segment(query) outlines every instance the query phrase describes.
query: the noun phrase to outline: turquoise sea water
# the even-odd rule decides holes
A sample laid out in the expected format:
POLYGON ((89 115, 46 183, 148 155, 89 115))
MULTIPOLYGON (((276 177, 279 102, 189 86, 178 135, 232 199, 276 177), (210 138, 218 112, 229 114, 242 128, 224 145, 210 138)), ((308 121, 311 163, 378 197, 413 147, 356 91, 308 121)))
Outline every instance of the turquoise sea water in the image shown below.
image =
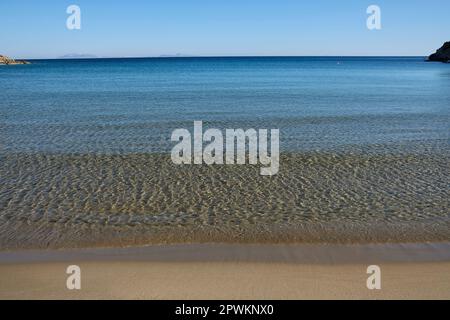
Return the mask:
POLYGON ((415 58, 282 58, 265 58, 169 58, 147 59, 33 60, 31 65, 0 66, 0 249, 15 248, 93 246, 193 242, 401 242, 450 241, 450 64, 428 63, 419 57, 415 58), (204 127, 227 128, 280 129, 280 171, 274 176, 260 176, 258 165, 175 165, 167 154, 175 143, 170 141, 172 130, 179 128, 193 129, 193 120, 203 120, 204 127))
POLYGON ((176 128, 192 129, 194 120, 204 120, 205 127, 228 128, 279 128, 281 133, 281 149, 292 151, 341 149, 358 146, 401 144, 438 144, 442 148, 448 147, 450 120, 450 64, 426 63, 422 57, 279 57, 237 58, 166 58, 67 60, 34 60, 31 65, 0 66, 0 114, 1 152, 100 153, 140 153, 170 151, 170 133, 176 128))

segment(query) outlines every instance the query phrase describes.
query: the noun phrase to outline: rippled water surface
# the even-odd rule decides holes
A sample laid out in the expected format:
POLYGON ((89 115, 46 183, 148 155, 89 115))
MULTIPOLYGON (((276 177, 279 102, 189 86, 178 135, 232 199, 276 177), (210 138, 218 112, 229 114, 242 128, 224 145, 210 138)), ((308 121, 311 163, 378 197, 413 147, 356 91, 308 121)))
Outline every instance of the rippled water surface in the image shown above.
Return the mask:
POLYGON ((316 241, 325 242, 450 240, 450 184, 450 64, 424 63, 422 58, 186 58, 150 59, 39 60, 28 66, 0 66, 0 247, 88 246, 106 244, 200 241, 316 241), (203 120, 205 128, 280 128, 282 153, 279 175, 263 178, 255 166, 174 166, 167 154, 173 145, 169 136, 175 128, 193 129, 193 120, 203 120))

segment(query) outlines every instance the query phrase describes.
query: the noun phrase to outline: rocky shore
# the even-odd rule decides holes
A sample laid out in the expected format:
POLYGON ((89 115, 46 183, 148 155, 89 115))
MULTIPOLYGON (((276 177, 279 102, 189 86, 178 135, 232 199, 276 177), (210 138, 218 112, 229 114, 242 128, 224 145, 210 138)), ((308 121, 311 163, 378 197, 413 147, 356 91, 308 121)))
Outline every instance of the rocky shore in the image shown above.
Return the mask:
POLYGON ((11 58, 1 55, 0 56, 0 65, 13 65, 26 64, 30 64, 30 62, 23 60, 15 60, 11 58))
POLYGON ((428 61, 447 62, 447 64, 450 60, 450 41, 446 42, 445 42, 442 47, 437 50, 434 54, 432 54, 428 57, 428 61))

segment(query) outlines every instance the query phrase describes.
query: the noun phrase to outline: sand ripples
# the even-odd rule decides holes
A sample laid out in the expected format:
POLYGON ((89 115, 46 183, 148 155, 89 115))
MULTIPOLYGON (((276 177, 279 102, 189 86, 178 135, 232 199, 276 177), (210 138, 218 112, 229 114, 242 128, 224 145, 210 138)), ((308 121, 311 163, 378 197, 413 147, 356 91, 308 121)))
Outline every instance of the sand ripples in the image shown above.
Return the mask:
POLYGON ((236 240, 241 241, 337 241, 432 240, 449 239, 450 190, 449 186, 450 164, 448 156, 435 154, 428 155, 348 154, 309 153, 305 154, 282 154, 279 174, 272 177, 260 176, 257 166, 175 166, 169 156, 158 154, 91 155, 9 154, 2 156, 0 196, 1 247, 60 246, 130 243, 236 240))

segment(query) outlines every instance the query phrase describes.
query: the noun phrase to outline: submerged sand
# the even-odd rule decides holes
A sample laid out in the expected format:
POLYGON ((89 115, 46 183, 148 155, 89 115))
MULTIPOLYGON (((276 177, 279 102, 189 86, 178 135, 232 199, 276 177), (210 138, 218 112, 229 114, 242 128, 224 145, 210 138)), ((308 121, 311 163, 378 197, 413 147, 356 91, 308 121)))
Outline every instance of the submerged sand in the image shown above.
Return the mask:
POLYGON ((450 158, 446 153, 401 154, 339 153, 311 153, 301 154, 281 154, 279 174, 271 177, 259 175, 259 166, 241 165, 195 165, 177 166, 172 163, 169 155, 155 154, 102 155, 20 154, 9 153, 1 155, 0 180, 0 249, 23 248, 117 246, 157 243, 215 242, 309 242, 344 243, 448 241, 450 237, 450 190, 448 178, 450 174, 450 158))

